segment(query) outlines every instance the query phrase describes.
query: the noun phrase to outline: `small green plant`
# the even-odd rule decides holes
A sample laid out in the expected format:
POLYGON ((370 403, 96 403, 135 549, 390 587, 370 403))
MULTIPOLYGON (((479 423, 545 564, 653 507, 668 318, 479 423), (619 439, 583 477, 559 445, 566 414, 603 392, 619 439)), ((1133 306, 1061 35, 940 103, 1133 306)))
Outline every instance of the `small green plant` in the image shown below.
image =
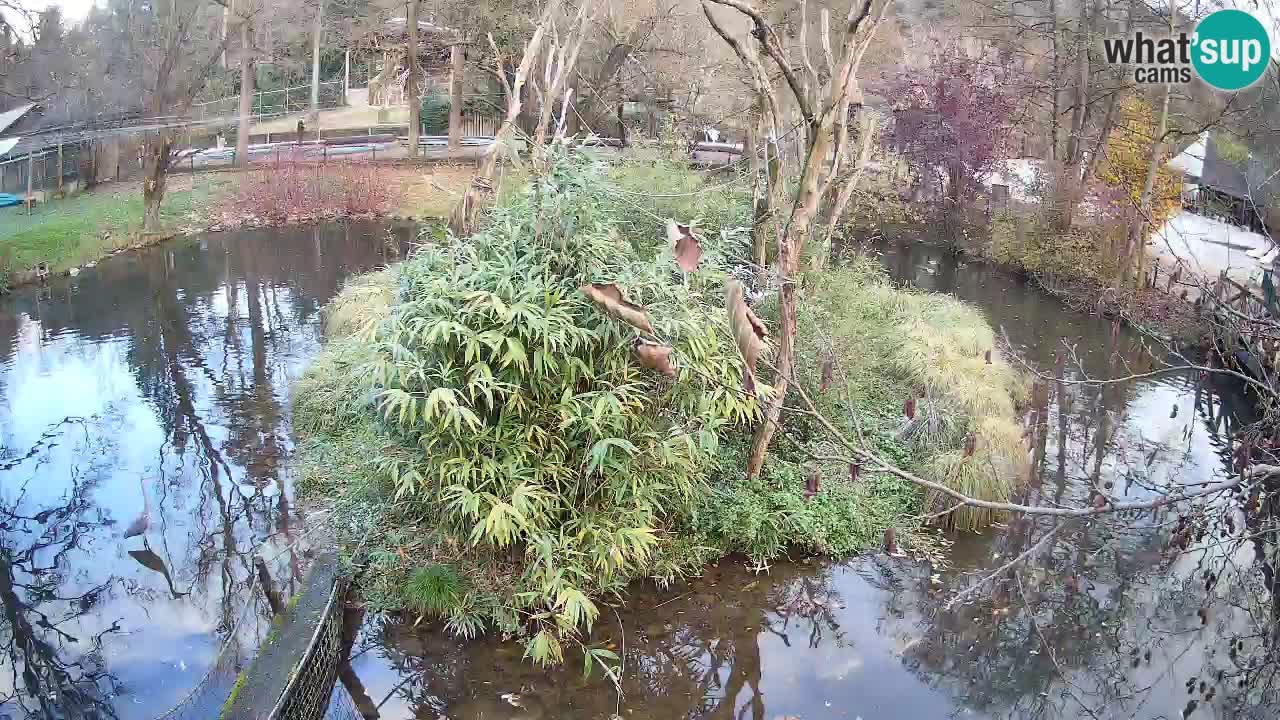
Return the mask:
POLYGON ((432 564, 414 570, 403 590, 405 605, 423 614, 444 615, 459 604, 464 592, 464 580, 452 567, 441 564, 432 564))
POLYGON ((0 295, 8 293, 11 289, 11 278, 13 270, 12 265, 12 253, 10 249, 6 247, 0 247, 0 295))

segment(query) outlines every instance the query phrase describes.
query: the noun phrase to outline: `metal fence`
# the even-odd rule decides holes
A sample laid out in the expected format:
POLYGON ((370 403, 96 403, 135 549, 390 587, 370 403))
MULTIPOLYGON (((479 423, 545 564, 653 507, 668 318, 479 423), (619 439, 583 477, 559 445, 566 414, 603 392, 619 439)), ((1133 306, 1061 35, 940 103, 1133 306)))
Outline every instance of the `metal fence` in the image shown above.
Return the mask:
POLYGON ((348 584, 344 578, 339 577, 335 581, 327 603, 307 649, 293 671, 290 681, 269 716, 268 720, 322 720, 329 708, 339 665, 343 659, 343 607, 348 584))
MULTIPOLYGON (((257 92, 254 96, 251 113, 255 117, 269 117, 310 110, 311 85, 303 85, 276 90, 257 92)), ((238 115, 240 96, 236 95, 212 101, 192 104, 192 114, 196 120, 202 121, 214 118, 229 117, 238 115)), ((319 83, 319 105, 321 109, 330 109, 343 106, 345 102, 344 81, 339 80, 319 83)))
POLYGON ((34 192, 55 192, 71 182, 77 181, 80 177, 81 159, 91 152, 91 145, 87 142, 61 145, 0 162, 0 193, 24 195, 30 190, 34 192))

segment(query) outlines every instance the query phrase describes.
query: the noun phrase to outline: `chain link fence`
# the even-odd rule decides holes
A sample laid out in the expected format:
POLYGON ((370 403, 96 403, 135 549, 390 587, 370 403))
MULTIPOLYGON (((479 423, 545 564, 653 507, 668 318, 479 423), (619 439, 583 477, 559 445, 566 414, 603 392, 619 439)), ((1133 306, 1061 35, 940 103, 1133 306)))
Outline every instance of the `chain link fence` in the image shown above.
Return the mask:
POLYGON ((53 192, 79 179, 82 154, 87 155, 90 151, 88 142, 63 144, 60 162, 58 146, 52 147, 27 155, 23 155, 0 162, 0 193, 25 195, 29 187, 34 192, 53 192), (59 169, 61 165, 61 179, 59 183, 59 169))
MULTIPOLYGON (((275 90, 258 92, 254 94, 251 114, 256 118, 272 117, 291 113, 309 111, 311 85, 304 85, 275 90)), ((236 116, 239 111, 239 95, 201 103, 197 103, 192 106, 192 114, 197 121, 236 116)), ((343 106, 345 102, 344 81, 339 80, 319 83, 319 108, 324 109, 331 109, 343 106)))

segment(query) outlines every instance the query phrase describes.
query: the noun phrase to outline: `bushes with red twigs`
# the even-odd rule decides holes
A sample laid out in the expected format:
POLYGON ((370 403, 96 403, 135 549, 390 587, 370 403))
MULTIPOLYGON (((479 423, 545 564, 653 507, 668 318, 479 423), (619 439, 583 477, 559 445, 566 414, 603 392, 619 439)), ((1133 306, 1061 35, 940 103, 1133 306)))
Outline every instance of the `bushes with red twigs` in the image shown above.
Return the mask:
POLYGON ((242 175, 239 190, 230 198, 238 212, 254 216, 273 223, 304 219, 369 215, 387 211, 392 204, 395 181, 380 177, 378 167, 367 162, 311 163, 288 161, 267 168, 255 169, 242 175))

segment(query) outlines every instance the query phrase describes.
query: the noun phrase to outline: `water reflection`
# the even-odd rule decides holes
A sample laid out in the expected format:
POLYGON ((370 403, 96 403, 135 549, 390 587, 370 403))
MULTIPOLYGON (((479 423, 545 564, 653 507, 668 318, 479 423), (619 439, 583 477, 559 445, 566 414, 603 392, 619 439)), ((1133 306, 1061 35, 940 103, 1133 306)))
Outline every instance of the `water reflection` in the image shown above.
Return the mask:
POLYGON ((231 639, 249 655, 263 634, 261 598, 251 590, 253 554, 271 557, 279 584, 292 587, 300 578, 308 522, 294 510, 286 460, 290 451, 287 389, 319 347, 319 310, 350 273, 384 263, 385 253, 402 253, 407 229, 388 239, 383 227, 362 225, 207 235, 107 259, 76 277, 18 293, 0 304, 0 644, 0 717, 30 718, 89 717, 151 718, 177 706, 175 717, 213 717, 221 700, 214 691, 189 700, 192 689, 228 681, 210 670, 221 645, 231 639), (148 528, 139 537, 125 538, 126 525, 145 514, 148 528))
MULTIPOLYGON (((603 613, 593 642, 610 643, 625 658, 621 692, 599 673, 585 680, 578 666, 542 671, 522 659, 519 645, 493 639, 462 643, 433 629, 385 618, 370 618, 352 653, 352 667, 374 707, 360 711, 365 718, 751 718, 1148 718, 1274 716, 1274 697, 1238 690, 1239 677, 1262 670, 1241 670, 1239 643, 1261 644, 1239 590, 1217 586, 1224 563, 1246 567, 1265 554, 1235 535, 1235 545, 1214 544, 1222 528, 1210 528, 1188 554, 1169 551, 1169 539, 1185 521, 1166 509, 1118 519, 1100 518, 1057 526, 1050 520, 1012 522, 983 535, 958 535, 945 572, 879 556, 834 565, 818 561, 774 565, 768 575, 754 575, 730 560, 689 583, 663 592, 635 586, 618 614, 603 613), (1015 572, 994 571, 1034 546, 1042 549, 1035 561, 1015 572), (952 603, 966 587, 979 591, 952 603)), ((1019 500, 1039 504, 1087 504, 1099 490, 1129 500, 1152 498, 1174 486, 1226 479, 1232 472, 1233 434, 1255 418, 1235 388, 1192 373, 1179 373, 1132 382, 1097 385, 1038 382, 1026 420, 1034 463, 1019 500)), ((1140 336, 1106 320, 1077 313, 1009 276, 923 246, 880 247, 885 266, 898 281, 956 295, 980 307, 1022 357, 1051 376, 1059 366, 1064 380, 1111 377, 1152 369, 1158 362, 1140 336)), ((1219 509, 1245 527, 1242 500, 1228 498, 1219 509)))

